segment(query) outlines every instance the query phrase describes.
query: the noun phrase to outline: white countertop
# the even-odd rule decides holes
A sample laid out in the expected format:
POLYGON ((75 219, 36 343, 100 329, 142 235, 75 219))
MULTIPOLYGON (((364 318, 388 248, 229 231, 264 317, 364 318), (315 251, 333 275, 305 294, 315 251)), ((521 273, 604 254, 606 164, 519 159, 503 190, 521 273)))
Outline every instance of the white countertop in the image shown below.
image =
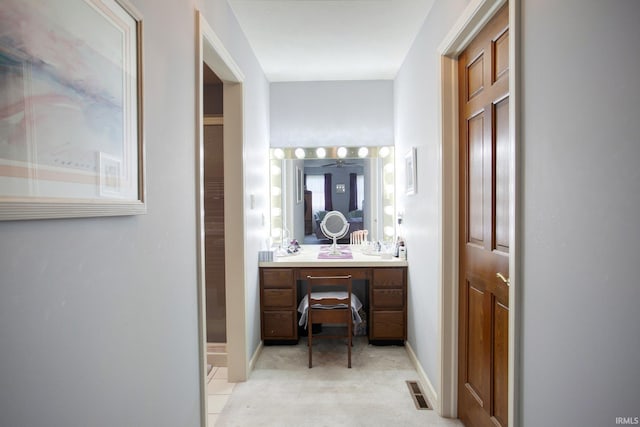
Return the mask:
POLYGON ((259 262, 259 267, 408 267, 408 262, 395 257, 388 259, 384 259, 380 254, 368 254, 362 253, 360 245, 338 245, 342 249, 350 248, 353 259, 319 259, 318 256, 321 247, 325 247, 327 245, 302 245, 301 249, 298 253, 286 256, 276 257, 275 252, 273 261, 263 261, 259 262))

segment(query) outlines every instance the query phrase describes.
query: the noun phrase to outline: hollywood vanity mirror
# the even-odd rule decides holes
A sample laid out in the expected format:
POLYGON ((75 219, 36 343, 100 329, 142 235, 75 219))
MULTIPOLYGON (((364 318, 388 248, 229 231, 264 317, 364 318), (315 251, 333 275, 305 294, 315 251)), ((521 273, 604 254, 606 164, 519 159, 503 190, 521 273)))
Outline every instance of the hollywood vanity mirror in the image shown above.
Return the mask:
POLYGON ((270 236, 275 243, 296 239, 300 244, 329 243, 329 239, 322 232, 320 224, 328 211, 340 211, 349 221, 349 231, 342 242, 348 241, 350 232, 366 228, 370 240, 391 242, 395 234, 395 203, 394 148, 389 146, 363 147, 346 147, 271 148, 270 153, 270 219, 270 236))

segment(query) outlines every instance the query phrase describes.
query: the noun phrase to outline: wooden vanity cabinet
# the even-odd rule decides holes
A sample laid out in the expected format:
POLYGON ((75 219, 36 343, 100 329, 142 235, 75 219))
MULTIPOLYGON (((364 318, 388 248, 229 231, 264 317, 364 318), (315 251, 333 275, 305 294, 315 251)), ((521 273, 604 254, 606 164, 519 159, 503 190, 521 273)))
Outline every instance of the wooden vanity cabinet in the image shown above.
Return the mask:
POLYGON ((406 268, 374 268, 372 280, 370 286, 370 304, 369 337, 370 341, 405 341, 407 336, 407 301, 406 268))
POLYGON ((296 284, 293 269, 287 268, 270 268, 266 269, 260 268, 260 277, 261 337, 263 341, 274 340, 284 341, 298 339, 297 317, 296 313, 297 309, 296 284))
POLYGON ((373 343, 384 343, 391 342, 403 344, 407 337, 407 267, 353 267, 349 268, 305 267, 260 267, 260 296, 261 338, 266 343, 275 343, 279 341, 298 341, 297 305, 302 296, 297 295, 298 290, 297 281, 302 280, 308 275, 338 275, 351 274, 356 280, 365 280, 368 284, 368 340, 373 343))

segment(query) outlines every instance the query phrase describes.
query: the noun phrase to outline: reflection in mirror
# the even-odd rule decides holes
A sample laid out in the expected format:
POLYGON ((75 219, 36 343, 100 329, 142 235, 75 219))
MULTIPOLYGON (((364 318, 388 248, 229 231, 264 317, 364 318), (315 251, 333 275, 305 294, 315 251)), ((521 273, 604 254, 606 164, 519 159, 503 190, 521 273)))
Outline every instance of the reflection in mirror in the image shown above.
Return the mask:
POLYGON ((342 213, 338 211, 330 211, 325 216, 320 225, 321 231, 333 241, 329 253, 335 255, 340 254, 337 244, 337 240, 346 236, 349 231, 349 227, 350 225, 342 213))
POLYGON ((327 244, 332 242, 323 232, 320 225, 327 212, 334 210, 341 212, 346 218, 349 225, 349 231, 338 243, 349 243, 349 233, 359 230, 368 230, 371 241, 392 242, 395 236, 395 201, 394 152, 393 147, 324 147, 302 148, 272 148, 270 165, 271 173, 271 225, 270 229, 272 241, 278 245, 293 239, 305 244, 327 244))

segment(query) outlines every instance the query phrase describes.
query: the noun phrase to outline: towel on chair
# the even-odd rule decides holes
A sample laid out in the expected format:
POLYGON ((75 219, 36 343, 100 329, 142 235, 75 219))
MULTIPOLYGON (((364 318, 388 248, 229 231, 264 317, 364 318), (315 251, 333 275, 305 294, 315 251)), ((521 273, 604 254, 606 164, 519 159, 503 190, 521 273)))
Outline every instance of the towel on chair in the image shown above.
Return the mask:
MULTIPOLYGON (((333 298, 346 300, 349 294, 345 291, 334 291, 330 292, 311 292, 312 299, 318 299, 333 298)), ((358 324, 362 322, 362 320, 358 312, 362 307, 362 303, 356 295, 352 293, 351 296, 351 305, 352 317, 354 324, 358 324)), ((302 315, 298 324, 307 328, 308 296, 305 294, 297 309, 302 315)), ((337 308, 345 308, 347 304, 325 305, 316 304, 311 307, 316 308, 326 309, 337 308)))

